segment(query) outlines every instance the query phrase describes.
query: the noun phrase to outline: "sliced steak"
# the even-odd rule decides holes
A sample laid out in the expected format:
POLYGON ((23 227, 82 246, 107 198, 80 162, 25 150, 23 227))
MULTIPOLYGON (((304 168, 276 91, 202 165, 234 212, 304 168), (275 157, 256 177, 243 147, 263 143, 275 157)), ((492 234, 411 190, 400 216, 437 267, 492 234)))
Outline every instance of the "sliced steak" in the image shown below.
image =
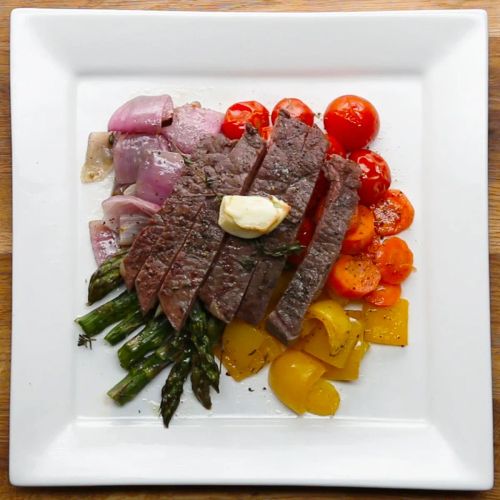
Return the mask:
MULTIPOLYGON (((193 221, 200 207, 203 196, 197 197, 193 195, 213 194, 211 190, 204 181, 200 182, 200 174, 203 179, 204 173, 200 171, 201 167, 197 164, 202 162, 207 156, 211 158, 216 154, 227 156, 237 141, 230 141, 221 134, 216 135, 202 140, 192 157, 193 164, 189 163, 184 170, 182 176, 177 183, 175 190, 157 215, 152 218, 151 224, 145 227, 134 241, 122 265, 122 275, 128 288, 132 289, 139 273, 149 257, 160 253, 165 245, 166 238, 170 238, 169 230, 167 226, 172 218, 175 211, 175 207, 181 200, 188 199, 184 205, 189 205, 189 214, 185 213, 189 220, 188 227, 193 221)), ((151 262, 147 272, 152 273, 156 262, 151 262)), ((185 237, 180 235, 177 239, 184 241, 185 237)), ((145 282, 144 273, 140 281, 145 282)), ((158 260, 164 260, 161 255, 158 260)))
POLYGON ((268 331, 285 344, 289 344, 299 337, 304 317, 309 306, 319 294, 324 285, 333 263, 337 260, 350 219, 353 215, 359 199, 357 193, 360 171, 358 165, 352 161, 343 159, 339 156, 333 156, 325 165, 325 175, 331 182, 326 198, 323 214, 316 228, 305 257, 266 323, 268 331))
MULTIPOLYGON (((234 236, 228 236, 212 269, 200 292, 200 297, 212 314, 227 323, 233 319, 236 313, 249 284, 254 269, 261 257, 261 248, 255 241, 238 238, 234 236)), ((282 112, 273 129, 272 141, 267 154, 249 190, 249 194, 256 195, 274 195, 282 199, 292 183, 297 182, 297 173, 302 171, 301 162, 307 137, 313 129, 301 122, 291 118, 286 112, 282 112)), ((293 211, 289 217, 296 218, 297 212, 293 211)), ((266 241, 264 236, 258 240, 266 241)))
POLYGON ((296 164, 291 167, 287 177, 286 188, 280 197, 292 207, 289 216, 271 233, 267 236, 262 238, 263 251, 254 270, 244 297, 238 310, 237 317, 245 321, 256 325, 262 321, 273 291, 284 268, 287 256, 272 256, 277 250, 285 248, 296 240, 297 231, 303 218, 310 198, 323 163, 327 146, 327 142, 322 131, 317 127, 312 127, 307 135, 303 150, 296 164))
MULTIPOLYGON (((220 203, 220 197, 211 197, 204 202, 195 220, 190 233, 163 281, 159 295, 160 302, 163 310, 170 322, 177 330, 181 329, 203 282, 224 240, 225 232, 218 226, 218 218, 220 203)), ((213 191, 220 195, 230 195, 245 194, 265 154, 265 144, 254 127, 248 127, 245 134, 225 159, 216 165, 215 169, 210 175, 210 184, 213 191)))

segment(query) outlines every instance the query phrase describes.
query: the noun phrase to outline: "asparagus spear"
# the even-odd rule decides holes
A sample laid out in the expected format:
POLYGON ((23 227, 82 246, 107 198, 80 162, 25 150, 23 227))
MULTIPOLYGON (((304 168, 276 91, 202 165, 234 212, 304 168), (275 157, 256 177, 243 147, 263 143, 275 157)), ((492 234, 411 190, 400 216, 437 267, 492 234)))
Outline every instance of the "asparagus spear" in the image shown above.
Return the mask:
POLYGON ((199 364, 206 376, 211 386, 218 392, 219 390, 219 369, 212 353, 213 346, 207 332, 207 316, 205 312, 199 305, 195 305, 191 313, 187 326, 188 329, 191 334, 191 339, 199 356, 199 364))
POLYGON ((177 335, 175 338, 171 338, 153 353, 147 357, 131 366, 129 373, 124 378, 108 391, 108 395, 119 404, 122 405, 130 401, 157 375, 177 358, 183 354, 184 345, 177 335))
POLYGON ((123 320, 110 330, 104 338, 110 345, 115 345, 125 338, 131 333, 139 327, 145 323, 145 318, 139 308, 124 318, 123 320))
POLYGON ((212 348, 219 343, 223 332, 225 327, 225 323, 216 318, 209 313, 207 323, 207 334, 209 338, 211 348, 212 348))
POLYGON ((107 393, 111 398, 119 404, 123 405, 133 399, 153 378, 171 363, 170 358, 162 359, 154 353, 142 361, 119 382, 112 388, 107 393))
POLYGON ((94 336, 100 333, 107 327, 123 318, 125 316, 138 309, 139 306, 136 294, 132 292, 125 291, 120 295, 83 316, 75 320, 82 328, 88 336, 94 336))
POLYGON ((88 304, 90 305, 106 296, 110 292, 118 287, 123 282, 120 272, 120 265, 128 251, 124 250, 107 259, 93 274, 90 279, 88 289, 88 304))
POLYGON ((173 330, 168 321, 163 315, 152 319, 148 322, 143 330, 121 347, 118 351, 118 356, 120 363, 123 368, 129 368, 135 362, 141 359, 149 352, 159 347, 173 330))
POLYGON ((191 368, 191 354, 188 350, 184 356, 173 365, 165 384, 162 389, 162 398, 160 406, 160 410, 165 427, 168 427, 170 421, 178 407, 183 390, 183 386, 191 368))
POLYGON ((191 374, 191 383, 193 392, 198 400, 206 409, 210 409, 212 405, 210 395, 210 382, 207 377, 200 364, 199 354, 196 352, 193 353, 191 374))

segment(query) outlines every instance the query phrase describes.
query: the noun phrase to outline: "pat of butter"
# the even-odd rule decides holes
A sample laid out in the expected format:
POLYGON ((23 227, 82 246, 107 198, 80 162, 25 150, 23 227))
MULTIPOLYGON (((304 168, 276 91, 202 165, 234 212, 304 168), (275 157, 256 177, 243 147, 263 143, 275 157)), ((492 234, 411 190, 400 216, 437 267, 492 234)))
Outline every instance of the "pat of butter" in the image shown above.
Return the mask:
POLYGON ((223 197, 220 207, 218 223, 222 229, 228 233, 241 238, 250 239, 259 237, 272 231, 281 223, 288 214, 290 210, 290 206, 286 203, 273 196, 250 196, 228 195, 223 197))

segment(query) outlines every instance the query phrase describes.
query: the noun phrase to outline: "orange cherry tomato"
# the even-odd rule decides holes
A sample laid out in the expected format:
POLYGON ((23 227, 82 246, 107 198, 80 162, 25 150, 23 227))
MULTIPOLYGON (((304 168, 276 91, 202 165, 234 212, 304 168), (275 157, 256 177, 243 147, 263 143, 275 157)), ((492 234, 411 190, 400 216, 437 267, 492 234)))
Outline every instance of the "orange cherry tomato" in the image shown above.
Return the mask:
POLYGON ((326 134, 325 135, 326 137, 329 142, 329 146, 326 152, 326 156, 329 157, 333 155, 334 154, 344 157, 342 158, 346 158, 347 154, 345 149, 343 145, 334 137, 330 135, 326 134))
POLYGON ((310 243, 312 239, 314 232, 315 227, 311 219, 306 216, 302 222, 302 223, 297 234, 297 239, 302 246, 306 248, 299 254, 291 255, 288 257, 288 261, 297 267, 301 263, 305 255, 306 249, 310 243))
POLYGON ((361 256, 341 255, 333 267, 327 279, 327 286, 333 291, 345 297, 353 299, 360 298, 376 289, 381 279, 381 274, 379 270, 371 260, 365 256, 361 256))
POLYGON ((411 273, 413 268, 413 254, 405 241, 397 237, 392 237, 383 241, 376 253, 375 263, 380 271, 382 282, 395 285, 402 283, 411 273))
POLYGON ((279 112, 282 109, 286 110, 292 118, 295 118, 310 126, 312 126, 314 122, 314 112, 302 101, 296 98, 284 98, 277 103, 274 108, 271 115, 271 119, 273 124, 276 122, 279 112))
POLYGON ((324 125, 328 134, 334 136, 349 151, 353 151, 364 147, 370 143, 377 135, 379 128, 379 116, 374 106, 368 101, 361 97, 353 95, 345 95, 337 98, 330 103, 327 108, 324 115, 324 125))
POLYGON ((246 101, 236 103, 229 107, 225 115, 221 128, 222 132, 230 139, 240 139, 244 133, 246 124, 250 122, 261 134, 262 128, 269 126, 269 112, 263 105, 256 101, 246 101))
POLYGON ((373 239, 375 235, 374 216, 370 209, 362 205, 358 205, 356 212, 351 220, 351 224, 347 231, 342 244, 342 253, 353 255, 358 254, 368 246, 373 239))
POLYGON ((401 295, 401 287, 399 284, 395 285, 390 284, 380 283, 377 288, 368 294, 364 296, 364 300, 369 303, 376 306, 388 307, 394 305, 399 299, 401 295))
POLYGON ((361 173, 360 180, 361 184, 358 190, 361 203, 368 205, 375 203, 387 190, 391 183, 391 175, 389 167, 383 157, 376 153, 367 149, 361 149, 355 151, 350 154, 349 158, 359 164, 361 168, 361 173))
POLYGON ((389 236, 397 234, 406 229, 412 224, 414 217, 414 208, 402 191, 393 189, 385 192, 379 200, 371 207, 373 211, 375 219, 375 229, 378 234, 382 236, 389 236))

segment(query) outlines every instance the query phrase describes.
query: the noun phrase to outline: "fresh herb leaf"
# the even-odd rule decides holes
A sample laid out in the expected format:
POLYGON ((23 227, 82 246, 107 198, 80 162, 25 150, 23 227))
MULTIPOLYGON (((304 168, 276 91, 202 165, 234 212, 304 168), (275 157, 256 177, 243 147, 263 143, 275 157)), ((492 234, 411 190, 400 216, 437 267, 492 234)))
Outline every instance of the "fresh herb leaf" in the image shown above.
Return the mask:
POLYGON ((249 257, 245 257, 242 259, 237 261, 242 267, 245 271, 250 272, 254 268, 255 264, 255 260, 249 257))
POLYGON ((83 346, 86 348, 90 348, 92 351, 92 343, 94 339, 88 335, 86 334, 80 334, 78 338, 78 346, 83 346))
POLYGON ((257 246, 259 251, 262 255, 274 257, 287 257, 287 256, 301 253, 305 247, 297 241, 290 244, 285 244, 272 248, 266 248, 262 241, 256 240, 257 246))

